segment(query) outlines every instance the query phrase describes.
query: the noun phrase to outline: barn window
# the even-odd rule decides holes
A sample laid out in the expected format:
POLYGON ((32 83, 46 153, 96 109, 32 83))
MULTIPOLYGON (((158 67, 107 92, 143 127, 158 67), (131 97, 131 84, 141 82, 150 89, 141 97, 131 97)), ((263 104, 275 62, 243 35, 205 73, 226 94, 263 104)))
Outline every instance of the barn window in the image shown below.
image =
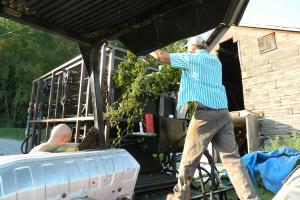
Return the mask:
POLYGON ((277 48, 275 37, 275 32, 272 33, 267 35, 266 35, 258 39, 258 43, 260 51, 261 55, 262 54, 275 49, 277 48))

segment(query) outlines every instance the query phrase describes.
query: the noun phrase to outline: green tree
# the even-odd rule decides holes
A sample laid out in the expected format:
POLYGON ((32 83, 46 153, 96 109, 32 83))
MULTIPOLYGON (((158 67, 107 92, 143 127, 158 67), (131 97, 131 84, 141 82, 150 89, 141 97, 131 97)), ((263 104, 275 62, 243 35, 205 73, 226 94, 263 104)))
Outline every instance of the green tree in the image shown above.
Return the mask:
POLYGON ((58 66, 73 57, 79 54, 79 50, 76 43, 65 39, 58 36, 34 29, 24 25, 6 19, 0 18, 0 103, 0 126, 6 126, 25 125, 27 105, 30 98, 32 80, 36 79, 43 74, 58 66))

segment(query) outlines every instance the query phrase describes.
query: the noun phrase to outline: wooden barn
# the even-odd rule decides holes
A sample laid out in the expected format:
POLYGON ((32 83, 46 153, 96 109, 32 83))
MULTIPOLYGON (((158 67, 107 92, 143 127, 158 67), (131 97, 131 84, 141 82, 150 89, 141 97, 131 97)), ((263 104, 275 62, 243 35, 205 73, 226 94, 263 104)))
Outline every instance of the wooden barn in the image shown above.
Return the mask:
POLYGON ((226 88, 229 102, 229 107, 230 111, 235 111, 246 110, 252 113, 259 115, 258 124, 258 131, 260 136, 271 136, 281 134, 286 134, 300 129, 300 28, 292 28, 269 26, 240 25, 239 27, 232 26, 226 29, 216 28, 210 35, 207 40, 210 53, 218 55, 223 65, 223 82, 226 88))

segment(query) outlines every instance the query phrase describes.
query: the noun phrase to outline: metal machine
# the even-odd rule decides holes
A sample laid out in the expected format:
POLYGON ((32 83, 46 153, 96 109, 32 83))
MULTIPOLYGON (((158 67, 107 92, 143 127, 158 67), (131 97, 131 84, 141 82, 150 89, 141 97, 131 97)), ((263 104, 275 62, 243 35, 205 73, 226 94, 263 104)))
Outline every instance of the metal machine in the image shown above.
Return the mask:
POLYGON ((99 151, 86 151, 70 153, 49 153, 26 155, 5 156, 1 158, 0 165, 0 198, 3 200, 31 200, 54 199, 58 200, 63 199, 82 199, 125 200, 132 199, 134 188, 138 175, 139 169, 139 165, 136 161, 127 151, 120 149, 110 149, 99 151))

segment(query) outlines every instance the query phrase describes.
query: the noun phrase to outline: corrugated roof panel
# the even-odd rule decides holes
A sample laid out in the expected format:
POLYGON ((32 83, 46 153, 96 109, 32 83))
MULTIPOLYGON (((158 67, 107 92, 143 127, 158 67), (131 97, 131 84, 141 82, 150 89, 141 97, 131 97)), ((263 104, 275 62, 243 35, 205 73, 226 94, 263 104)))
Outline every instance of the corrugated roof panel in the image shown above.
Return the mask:
POLYGON ((51 3, 47 5, 47 6, 40 10, 40 12, 38 13, 42 18, 47 19, 49 18, 47 16, 58 11, 61 7, 65 6, 65 8, 72 7, 80 2, 81 1, 75 0, 70 1, 66 0, 57 0, 53 2, 55 3, 51 3))
POLYGON ((97 1, 91 1, 93 2, 87 1, 83 1, 87 3, 81 5, 81 7, 74 6, 71 8, 77 7, 76 9, 72 9, 72 12, 68 12, 66 11, 70 10, 70 6, 67 10, 60 12, 62 13, 57 16, 54 16, 48 19, 54 23, 60 24, 64 24, 64 25, 71 21, 76 21, 81 19, 85 19, 86 16, 89 16, 95 13, 99 14, 100 12, 101 14, 101 7, 106 7, 107 4, 109 4, 109 1, 99 0, 97 1))
POLYGON ((118 37, 131 50, 136 53, 146 52, 163 46, 180 39, 204 32, 222 23, 229 25, 233 23, 237 23, 249 0, 55 0, 0 0, 0 15, 35 27, 54 32, 86 44, 93 44, 100 41, 104 41, 111 37, 118 37))
MULTIPOLYGON (((66 26, 72 28, 76 28, 80 30, 84 27, 87 27, 92 25, 92 23, 97 23, 105 21, 108 18, 112 18, 116 19, 116 15, 117 17, 119 14, 119 12, 122 8, 123 7, 127 5, 133 4, 135 5, 141 1, 134 1, 134 4, 133 2, 124 0, 122 1, 118 0, 120 1, 115 1, 112 3, 105 4, 102 6, 95 7, 94 10, 95 10, 92 15, 86 15, 78 20, 73 19, 67 23, 66 22, 66 26), (97 9, 99 13, 96 12, 97 9)), ((99 27, 97 28, 101 28, 103 27, 99 27)))
POLYGON ((109 10, 109 12, 108 13, 104 13, 96 18, 91 20, 89 24, 86 26, 79 26, 78 24, 77 28, 80 29, 84 27, 87 32, 91 32, 95 31, 100 28, 108 28, 114 25, 116 25, 127 21, 128 19, 133 18, 144 12, 153 8, 159 5, 162 1, 148 1, 144 0, 144 1, 137 2, 137 0, 135 4, 127 4, 127 6, 125 6, 119 9, 115 9, 109 10))
MULTIPOLYGON (((84 7, 87 12, 90 8, 87 6, 94 7, 94 3, 98 3, 100 1, 90 0, 81 1, 83 0, 77 0, 79 1, 75 4, 71 6, 68 3, 64 4, 63 4, 58 8, 54 10, 50 13, 46 13, 44 16, 45 19, 50 19, 48 20, 52 22, 56 21, 59 22, 58 20, 62 18, 63 16, 67 16, 69 18, 75 17, 79 14, 77 10, 81 10, 82 13, 86 13, 83 9, 84 7)), ((70 0, 69 2, 71 2, 70 0)))

